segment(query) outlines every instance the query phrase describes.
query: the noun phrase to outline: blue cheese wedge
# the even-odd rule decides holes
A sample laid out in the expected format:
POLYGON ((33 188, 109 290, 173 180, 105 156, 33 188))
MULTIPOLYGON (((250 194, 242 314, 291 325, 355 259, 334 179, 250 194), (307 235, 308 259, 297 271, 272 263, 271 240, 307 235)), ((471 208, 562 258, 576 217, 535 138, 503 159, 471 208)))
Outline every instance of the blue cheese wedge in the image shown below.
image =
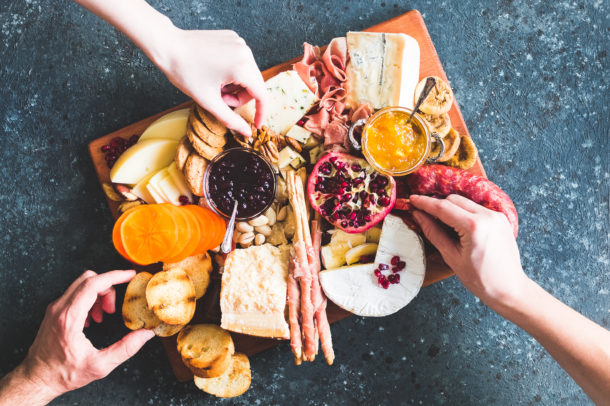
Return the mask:
POLYGON ((346 70, 347 76, 347 103, 349 107, 355 108, 360 104, 366 102, 376 109, 391 106, 398 106, 413 108, 413 101, 415 89, 419 79, 420 51, 417 41, 413 38, 404 34, 357 32, 348 32, 346 36, 349 59, 346 70))
MULTIPOLYGON (((308 89, 295 70, 289 70, 281 73, 264 82, 269 93, 269 104, 264 124, 277 133, 285 135, 305 114, 318 100, 315 94, 308 89)), ((254 122, 255 106, 255 101, 253 100, 235 110, 235 111, 249 122, 254 122)))
POLYGON ((425 274, 425 263, 424 246, 419 236, 404 224, 401 218, 393 215, 389 215, 385 218, 374 264, 362 264, 321 271, 320 276, 320 282, 327 297, 340 307, 357 315, 368 317, 383 317, 394 313, 406 306, 418 293, 422 285, 425 274), (400 282, 385 289, 379 286, 374 271, 380 263, 390 264, 391 258, 397 254, 406 263, 405 269, 400 272, 400 282))
POLYGON ((253 246, 246 249, 236 249, 227 256, 222 277, 220 304, 222 314, 221 321, 221 327, 227 330, 239 333, 264 337, 281 338, 289 338, 289 327, 285 320, 285 311, 289 260, 290 262, 289 246, 276 247, 269 244, 258 246, 253 246))

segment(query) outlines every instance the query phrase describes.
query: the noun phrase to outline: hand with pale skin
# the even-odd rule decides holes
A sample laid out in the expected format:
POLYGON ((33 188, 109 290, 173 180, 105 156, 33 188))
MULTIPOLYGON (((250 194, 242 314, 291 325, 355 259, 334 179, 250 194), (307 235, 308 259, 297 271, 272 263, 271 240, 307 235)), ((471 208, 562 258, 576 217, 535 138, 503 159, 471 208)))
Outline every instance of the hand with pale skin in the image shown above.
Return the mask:
POLYGON ((610 398, 610 332, 559 301, 526 276, 522 268, 518 248, 508 221, 504 215, 481 206, 462 196, 451 195, 444 199, 413 195, 409 199, 417 210, 412 214, 428 240, 438 249, 447 265, 453 270, 464 286, 491 308, 532 335, 570 375, 596 404, 607 404, 610 398))
POLYGON ((253 122, 259 128, 263 124, 268 97, 262 76, 250 49, 239 35, 230 30, 183 30, 178 28, 165 16, 158 12, 143 0, 75 0, 75 1, 112 25, 129 37, 167 77, 175 86, 215 116, 228 127, 246 136, 251 136, 251 129, 248 123, 230 108, 242 105, 252 99, 256 99, 256 114, 253 122))
POLYGON ((90 319, 98 323, 102 322, 104 312, 110 314, 115 313, 115 294, 114 285, 125 283, 133 278, 135 271, 112 271, 99 275, 92 271, 86 271, 72 284, 61 297, 49 305, 37 335, 24 361, 14 370, 0 380, 0 406, 24 404, 31 405, 44 405, 63 393, 79 388, 106 376, 118 366, 133 356, 155 334, 149 330, 139 330, 131 332, 114 344, 101 350, 96 349, 83 332, 90 319))

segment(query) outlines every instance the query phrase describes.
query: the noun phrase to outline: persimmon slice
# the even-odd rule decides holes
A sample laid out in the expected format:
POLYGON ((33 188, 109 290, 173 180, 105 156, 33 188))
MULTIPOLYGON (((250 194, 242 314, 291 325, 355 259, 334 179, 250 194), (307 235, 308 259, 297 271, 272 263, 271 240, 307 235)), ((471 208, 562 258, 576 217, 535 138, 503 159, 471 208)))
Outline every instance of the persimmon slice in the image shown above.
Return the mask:
POLYGON ((202 238, 206 240, 205 247, 205 251, 216 247, 221 243, 224 236, 225 227, 223 219, 210 210, 199 206, 192 205, 191 208, 205 225, 203 229, 204 230, 202 238))
POLYGON ((125 212, 117 219, 113 228, 112 234, 112 238, 114 246, 118 253, 126 259, 126 260, 131 261, 131 258, 127 254, 124 249, 121 237, 121 226, 125 219, 135 211, 142 208, 144 206, 137 206, 132 208, 125 212))
POLYGON ((179 235, 179 244, 183 249, 176 248, 171 257, 164 260, 164 262, 169 263, 178 262, 193 254, 199 243, 200 226, 194 214, 180 206, 174 209, 175 214, 174 214, 179 222, 179 227, 178 231, 179 235))
POLYGON ((141 209, 135 211, 124 220, 120 227, 121 240, 126 253, 131 258, 133 262, 143 265, 151 264, 159 261, 171 254, 177 241, 178 231, 178 226, 171 213, 165 205, 144 205, 141 209))
POLYGON ((170 204, 166 205, 177 226, 176 233, 176 243, 168 254, 160 259, 161 261, 169 263, 180 261, 182 255, 190 240, 192 232, 191 224, 181 208, 170 204))
POLYGON ((210 249, 210 245, 212 241, 212 235, 214 226, 211 220, 208 216, 206 209, 196 205, 188 205, 183 207, 190 211, 195 217, 199 223, 200 229, 199 243, 196 249, 195 254, 199 254, 204 252, 210 249))

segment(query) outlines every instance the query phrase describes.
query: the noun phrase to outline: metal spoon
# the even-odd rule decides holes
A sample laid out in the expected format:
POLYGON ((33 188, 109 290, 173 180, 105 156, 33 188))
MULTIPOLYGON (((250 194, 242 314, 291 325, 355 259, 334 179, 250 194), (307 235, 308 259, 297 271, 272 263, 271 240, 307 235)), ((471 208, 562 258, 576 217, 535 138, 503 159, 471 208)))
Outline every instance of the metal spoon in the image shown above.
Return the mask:
POLYGON ((238 201, 235 200, 233 211, 226 230, 225 235, 220 247, 221 252, 225 254, 231 252, 232 248, 232 240, 233 236, 236 217, 238 205, 238 201))
POLYGON ((433 77, 428 77, 425 84, 422 92, 419 97, 417 102, 413 109, 413 110, 406 123, 408 124, 411 120, 414 114, 419 108, 430 92, 436 84, 436 79, 433 77))

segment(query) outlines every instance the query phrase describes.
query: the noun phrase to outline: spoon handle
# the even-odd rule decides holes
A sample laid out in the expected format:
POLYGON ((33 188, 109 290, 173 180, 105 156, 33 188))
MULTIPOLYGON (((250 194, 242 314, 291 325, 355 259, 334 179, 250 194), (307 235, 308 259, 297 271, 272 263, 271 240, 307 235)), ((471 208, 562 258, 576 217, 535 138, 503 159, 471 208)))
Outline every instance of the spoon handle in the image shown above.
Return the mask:
POLYGON ((225 254, 231 252, 232 248, 232 241, 238 205, 238 201, 235 201, 233 211, 226 230, 225 235, 220 247, 221 252, 225 254))
POLYGON ((436 79, 433 77, 428 77, 425 84, 421 94, 420 95, 416 104, 414 107, 412 112, 407 121, 408 124, 412 119, 413 115, 419 108, 430 92, 436 84, 436 79))

